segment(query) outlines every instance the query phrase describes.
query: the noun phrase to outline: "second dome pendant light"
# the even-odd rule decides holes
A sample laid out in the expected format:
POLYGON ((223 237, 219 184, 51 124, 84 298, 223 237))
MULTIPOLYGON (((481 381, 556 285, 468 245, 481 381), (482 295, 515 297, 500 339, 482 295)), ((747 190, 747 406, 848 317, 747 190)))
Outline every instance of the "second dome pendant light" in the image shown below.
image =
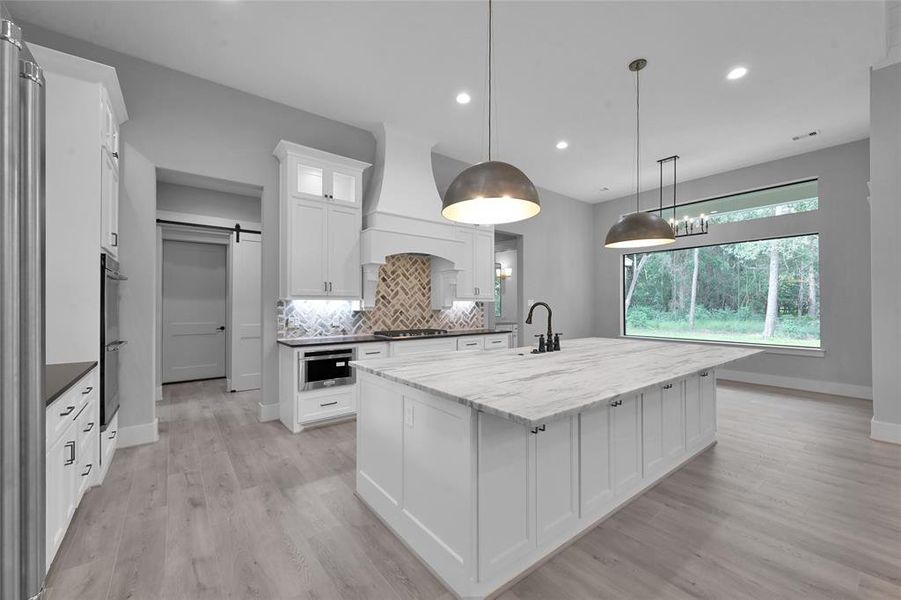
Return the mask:
POLYGON ((465 169, 456 177, 448 188, 443 199, 442 216, 453 221, 468 224, 500 224, 525 220, 538 214, 541 210, 538 192, 531 180, 518 168, 506 162, 492 160, 491 151, 492 103, 493 33, 492 0, 488 1, 488 160, 465 169))

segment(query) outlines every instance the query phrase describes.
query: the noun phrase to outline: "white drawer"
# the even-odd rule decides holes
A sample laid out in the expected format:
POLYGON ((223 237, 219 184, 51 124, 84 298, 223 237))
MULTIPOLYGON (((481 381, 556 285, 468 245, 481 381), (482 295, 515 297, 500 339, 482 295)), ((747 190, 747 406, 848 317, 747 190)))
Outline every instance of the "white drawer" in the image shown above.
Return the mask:
POLYGON ((94 369, 71 387, 46 408, 46 444, 48 448, 58 439, 60 434, 71 424, 88 401, 99 396, 99 392, 96 385, 96 369, 94 369))
POLYGON ((487 350, 506 349, 510 347, 510 334, 492 334, 484 337, 485 349, 487 350))
POLYGON ((404 341, 396 341, 391 343, 391 357, 406 355, 434 352, 453 352, 457 350, 456 339, 452 337, 442 337, 435 339, 420 339, 404 341))
POLYGON ((100 468, 97 483, 101 483, 105 477, 115 453, 118 442, 118 411, 113 417, 105 431, 99 433, 100 437, 100 468))
POLYGON ((355 413, 356 386, 348 385, 333 389, 310 392, 304 392, 297 394, 298 411, 298 423, 307 423, 355 413))
POLYGON ((389 356, 388 343, 367 343, 358 346, 356 356, 357 360, 363 360, 381 358, 385 358, 389 356))
POLYGON ((478 350, 485 350, 484 338, 480 336, 462 336, 457 338, 457 351, 478 350))

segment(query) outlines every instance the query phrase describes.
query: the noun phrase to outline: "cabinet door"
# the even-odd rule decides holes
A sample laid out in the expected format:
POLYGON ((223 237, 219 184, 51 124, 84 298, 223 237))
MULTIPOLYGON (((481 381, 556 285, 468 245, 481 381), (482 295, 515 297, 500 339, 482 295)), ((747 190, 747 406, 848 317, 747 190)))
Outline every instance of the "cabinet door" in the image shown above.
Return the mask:
POLYGON ((699 388, 700 398, 700 432, 702 440, 707 440, 713 437, 716 431, 716 378, 713 370, 700 372, 700 384, 699 388))
POLYGON ((297 394, 298 413, 298 423, 303 424, 353 413, 356 407, 356 386, 349 385, 323 390, 301 392, 297 394))
POLYGON ((536 547, 534 488, 530 456, 536 436, 529 433, 529 429, 512 421, 479 412, 478 417, 478 507, 479 531, 478 540, 479 574, 481 579, 488 579, 506 570, 536 547))
POLYGON ((329 295, 334 296, 358 298, 362 296, 362 275, 360 259, 360 242, 361 214, 358 209, 330 206, 328 210, 327 239, 328 248, 327 257, 327 275, 326 279, 329 283, 329 295))
POLYGON ((536 457, 535 462, 537 538, 538 544, 542 545, 565 536, 575 528, 579 516, 578 497, 578 462, 577 417, 569 417, 544 424, 544 429, 535 434, 536 457))
POLYGON ((65 534, 69 523, 76 507, 76 499, 77 441, 76 428, 73 421, 60 438, 48 451, 46 458, 46 519, 47 565, 48 569, 65 534))
POLYGON ((299 157, 292 157, 289 162, 290 168, 293 173, 293 185, 291 189, 291 195, 298 198, 314 200, 323 200, 327 198, 328 192, 328 185, 326 169, 321 163, 299 157))
POLYGON ((101 157, 101 247, 113 256, 117 256, 119 242, 118 235, 119 187, 118 165, 108 149, 102 149, 101 157))
POLYGON ((347 169, 339 167, 333 167, 326 170, 328 178, 329 186, 328 196, 331 200, 356 206, 359 206, 361 201, 362 179, 362 174, 352 169, 347 169))
POLYGON ((701 414, 700 401, 700 376, 694 375, 685 379, 685 434, 686 448, 689 450, 693 449, 700 443, 701 437, 700 412, 701 414))
POLYGON ((642 453, 644 474, 652 474, 662 469, 664 465, 664 458, 662 432, 663 424, 662 403, 663 389, 659 388, 643 393, 642 398, 642 453))
POLYGON ((664 386, 662 393, 662 445, 664 458, 668 464, 672 464, 681 457, 685 449, 685 443, 684 404, 683 400, 684 382, 681 381, 670 385, 670 387, 664 386))
POLYGON ((309 202, 291 199, 289 221, 288 292, 290 296, 327 296, 327 278, 326 268, 328 205, 322 202, 309 202))
POLYGON ((456 297, 459 299, 472 300, 476 299, 476 293, 473 269, 474 257, 475 231, 467 228, 458 228, 456 231, 456 238, 463 242, 461 264, 456 266, 461 269, 457 274, 456 297))
POLYGON ((494 301, 495 264, 493 232, 476 230, 474 237, 473 260, 474 285, 476 289, 476 297, 483 300, 494 301))
POLYGON ((611 469, 611 417, 614 409, 606 404, 580 413, 580 456, 581 488, 581 513, 589 517, 605 512, 613 497, 613 483, 611 469))
POLYGON ((612 432, 613 477, 614 489, 617 496, 628 495, 640 485, 642 475, 641 418, 641 395, 623 399, 620 404, 613 409, 612 432))

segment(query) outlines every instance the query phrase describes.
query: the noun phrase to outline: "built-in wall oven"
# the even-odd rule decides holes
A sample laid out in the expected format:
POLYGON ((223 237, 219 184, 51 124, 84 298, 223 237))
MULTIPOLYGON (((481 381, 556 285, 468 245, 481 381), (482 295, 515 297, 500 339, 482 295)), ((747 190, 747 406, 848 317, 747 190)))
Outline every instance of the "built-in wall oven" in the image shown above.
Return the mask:
POLYGON ((356 380, 355 370, 349 363, 354 360, 356 351, 353 347, 317 351, 311 350, 300 353, 298 357, 298 391, 305 391, 354 384, 356 380))
POLYGON ((104 254, 101 257, 101 319, 100 378, 100 390, 101 396, 100 411, 101 431, 106 429, 119 407, 119 361, 120 351, 127 341, 120 339, 119 326, 119 283, 128 279, 119 270, 119 262, 104 254))

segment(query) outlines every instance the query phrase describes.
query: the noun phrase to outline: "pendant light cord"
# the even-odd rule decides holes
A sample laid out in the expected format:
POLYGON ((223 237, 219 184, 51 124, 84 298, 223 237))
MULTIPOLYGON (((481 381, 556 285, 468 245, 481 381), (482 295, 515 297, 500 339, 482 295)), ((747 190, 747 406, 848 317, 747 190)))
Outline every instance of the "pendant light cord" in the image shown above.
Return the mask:
POLYGON ((640 212, 640 70, 636 70, 636 156, 636 213, 640 212))
POLYGON ((490 162, 492 155, 492 81, 493 35, 493 7, 492 0, 488 0, 488 159, 490 162))

